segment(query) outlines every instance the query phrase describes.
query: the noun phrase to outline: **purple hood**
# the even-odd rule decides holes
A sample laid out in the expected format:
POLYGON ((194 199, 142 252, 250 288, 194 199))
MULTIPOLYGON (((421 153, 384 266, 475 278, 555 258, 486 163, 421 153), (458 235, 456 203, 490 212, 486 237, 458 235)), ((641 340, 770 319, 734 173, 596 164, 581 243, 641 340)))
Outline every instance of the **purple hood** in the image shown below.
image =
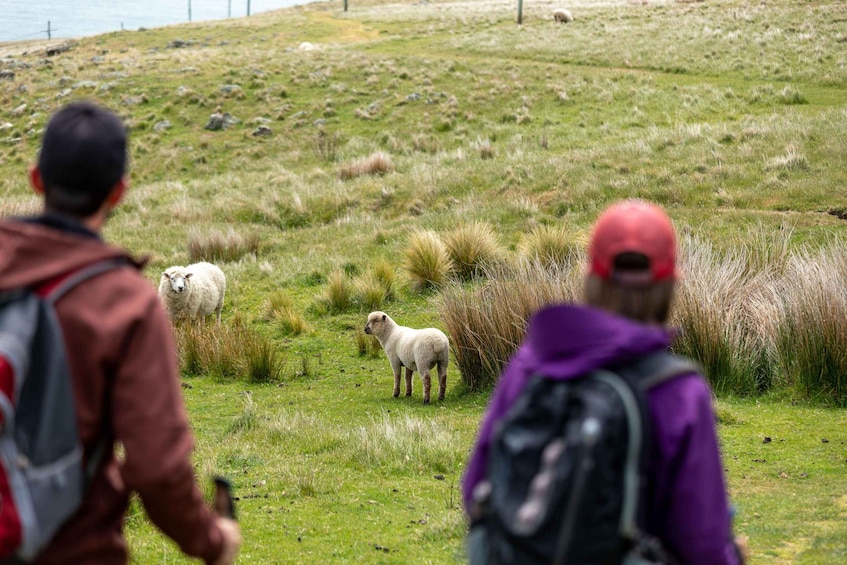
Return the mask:
MULTIPOLYGON (((683 563, 700 564, 736 564, 734 547, 731 543, 728 505, 714 425, 715 421, 709 388, 700 375, 693 373, 673 379, 652 389, 648 394, 653 431, 653 451, 650 458, 651 503, 648 512, 648 531, 660 538, 683 563)), ((463 478, 462 488, 465 508, 469 508, 474 487, 487 476, 486 470, 489 448, 495 423, 502 419, 532 376, 538 372, 551 379, 564 380, 577 377, 597 368, 613 366, 668 347, 674 337, 671 331, 659 326, 649 326, 599 310, 581 306, 561 305, 540 310, 530 321, 526 338, 504 371, 493 393, 463 478)))

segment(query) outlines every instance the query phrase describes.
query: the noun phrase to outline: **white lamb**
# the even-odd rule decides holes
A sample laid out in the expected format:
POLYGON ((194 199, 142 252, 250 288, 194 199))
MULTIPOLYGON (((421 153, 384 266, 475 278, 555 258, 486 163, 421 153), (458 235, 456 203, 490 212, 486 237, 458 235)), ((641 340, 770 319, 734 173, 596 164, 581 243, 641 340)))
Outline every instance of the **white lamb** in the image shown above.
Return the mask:
POLYGON ((443 400, 445 395, 449 354, 449 342, 447 336, 436 328, 414 329, 396 324, 393 319, 384 312, 378 311, 369 314, 367 323, 364 329, 365 333, 373 335, 379 340, 390 362, 394 375, 394 389, 393 394, 395 398, 399 396, 401 368, 405 367, 406 396, 412 396, 412 373, 417 370, 422 377, 424 390, 422 401, 426 404, 430 402, 431 377, 430 370, 437 365, 439 384, 438 400, 443 400))
POLYGON ((201 321, 205 321, 205 317, 214 312, 218 323, 220 323, 221 313, 226 287, 226 281, 224 273, 215 265, 205 262, 201 262, 185 266, 172 266, 162 273, 158 293, 169 316, 173 320, 184 318, 201 321))
POLYGON ((561 8, 553 12, 554 21, 558 23, 569 23, 574 21, 573 15, 568 9, 561 8))

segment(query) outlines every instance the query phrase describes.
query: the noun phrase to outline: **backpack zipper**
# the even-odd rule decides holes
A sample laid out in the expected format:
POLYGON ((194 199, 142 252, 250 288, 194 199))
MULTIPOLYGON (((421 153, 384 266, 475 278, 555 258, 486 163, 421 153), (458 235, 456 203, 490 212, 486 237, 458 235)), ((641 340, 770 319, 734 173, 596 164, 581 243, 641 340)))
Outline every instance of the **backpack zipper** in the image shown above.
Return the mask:
POLYGON ((580 464, 569 494, 565 516, 553 560, 554 565, 563 565, 571 542, 574 524, 584 490, 584 486, 588 472, 593 468, 594 462, 590 454, 592 448, 600 435, 602 426, 597 418, 591 417, 583 421, 580 432, 580 454, 578 458, 580 464))

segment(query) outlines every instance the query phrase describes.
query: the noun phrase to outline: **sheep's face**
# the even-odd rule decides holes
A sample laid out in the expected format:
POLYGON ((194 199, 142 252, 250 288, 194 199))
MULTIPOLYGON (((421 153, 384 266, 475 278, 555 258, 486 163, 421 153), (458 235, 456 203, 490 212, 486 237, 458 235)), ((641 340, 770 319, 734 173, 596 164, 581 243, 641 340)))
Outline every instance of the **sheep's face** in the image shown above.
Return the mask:
POLYGON ((191 273, 185 274, 181 272, 164 272, 162 276, 169 280, 171 291, 177 293, 182 293, 187 289, 189 280, 191 276, 191 273))
POLYGON ((386 314, 382 312, 372 312, 369 316, 364 331, 367 334, 380 335, 381 329, 387 318, 386 314))

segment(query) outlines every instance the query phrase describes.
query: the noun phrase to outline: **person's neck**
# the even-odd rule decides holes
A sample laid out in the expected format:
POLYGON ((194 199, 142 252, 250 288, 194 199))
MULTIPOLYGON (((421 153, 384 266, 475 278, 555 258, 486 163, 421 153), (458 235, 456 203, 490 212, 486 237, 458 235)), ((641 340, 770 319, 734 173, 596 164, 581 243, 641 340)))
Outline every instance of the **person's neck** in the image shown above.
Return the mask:
POLYGON ((107 214, 105 214, 101 211, 96 212, 92 215, 84 218, 73 216, 63 212, 47 208, 43 211, 47 215, 61 216, 69 219, 79 224, 97 235, 101 235, 103 227, 105 223, 107 214))

